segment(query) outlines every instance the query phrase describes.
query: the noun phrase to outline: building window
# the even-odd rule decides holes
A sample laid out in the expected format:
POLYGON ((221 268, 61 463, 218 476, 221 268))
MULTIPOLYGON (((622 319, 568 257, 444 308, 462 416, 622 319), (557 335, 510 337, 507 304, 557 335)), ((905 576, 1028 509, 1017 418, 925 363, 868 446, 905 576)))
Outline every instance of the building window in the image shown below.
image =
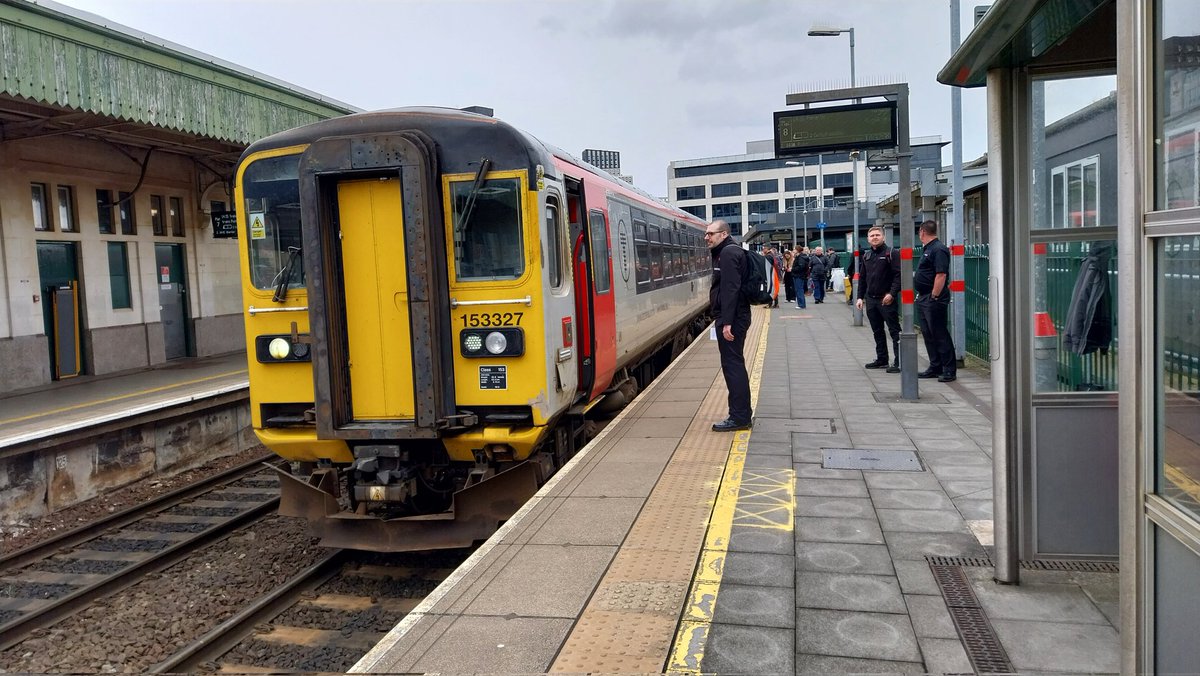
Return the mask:
POLYGON ((815 190, 817 186, 817 176, 804 176, 786 177, 784 180, 784 188, 785 192, 791 192, 805 190, 815 190))
POLYGON ((163 201, 161 195, 150 195, 150 210, 153 234, 156 236, 162 236, 166 235, 165 216, 163 212, 163 201))
POLYGON ((736 196, 741 196, 741 183, 724 183, 722 184, 713 184, 711 187, 711 194, 713 198, 736 196))
POLYGON ((115 234, 113 212, 114 208, 113 199, 113 194, 112 190, 96 189, 97 219, 100 234, 115 234))
POLYGON ((60 186, 57 187, 57 200, 59 227, 62 232, 78 232, 77 224, 75 214, 74 192, 72 186, 60 186))
POLYGON ((713 218, 717 219, 730 218, 739 218, 741 214, 741 204, 736 202, 734 203, 724 203, 712 205, 713 214, 713 218))
POLYGON ((677 187, 676 192, 676 198, 678 201, 695 199, 703 199, 706 197, 704 185, 691 186, 677 187))
POLYGON ((183 219, 182 200, 178 197, 169 197, 169 222, 171 230, 171 235, 181 237, 185 236, 183 219))
POLYGON ((33 224, 36 231, 46 231, 51 229, 50 216, 47 201, 47 185, 40 183, 32 183, 31 189, 33 216, 33 224))
POLYGON ((749 201, 748 208, 751 213, 756 213, 760 215, 778 213, 778 209, 779 205, 778 200, 749 201))
POLYGON ((132 194, 127 192, 118 192, 118 206, 119 218, 121 229, 121 234, 126 235, 136 235, 136 223, 134 205, 134 200, 132 194))
POLYGON ((681 207, 682 210, 693 215, 703 220, 707 220, 707 208, 703 205, 698 205, 696 206, 687 206, 681 207))
POLYGON ((758 180, 748 181, 747 186, 747 194, 753 195, 760 194, 768 194, 778 192, 778 179, 767 179, 763 180, 758 180))
POLYGON ((129 271, 126 242, 107 242, 112 309, 128 309, 132 307, 130 285, 129 271))
POLYGON ((1099 225, 1098 202, 1099 178, 1099 155, 1095 155, 1073 163, 1056 167, 1051 172, 1051 201, 1050 228, 1093 227, 1099 225))
POLYGON ((824 188, 852 187, 853 183, 853 174, 850 172, 842 173, 824 174, 824 188))

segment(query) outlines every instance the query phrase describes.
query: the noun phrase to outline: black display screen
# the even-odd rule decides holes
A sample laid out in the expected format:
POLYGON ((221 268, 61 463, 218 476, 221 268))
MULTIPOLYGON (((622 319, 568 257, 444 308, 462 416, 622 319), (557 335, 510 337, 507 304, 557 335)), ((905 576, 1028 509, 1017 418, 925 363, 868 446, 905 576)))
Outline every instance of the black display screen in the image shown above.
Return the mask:
POLYGON ((839 150, 845 151, 896 146, 896 102, 872 103, 774 112, 775 146, 777 156, 806 155, 816 152, 839 150))

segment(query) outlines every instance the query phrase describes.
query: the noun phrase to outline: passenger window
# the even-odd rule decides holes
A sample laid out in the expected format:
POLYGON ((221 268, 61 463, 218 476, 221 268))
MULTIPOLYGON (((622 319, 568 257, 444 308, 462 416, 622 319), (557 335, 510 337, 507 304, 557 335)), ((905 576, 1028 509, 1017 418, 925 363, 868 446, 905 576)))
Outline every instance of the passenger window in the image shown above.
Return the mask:
POLYGON ((648 286, 651 280, 651 257, 646 224, 634 218, 634 237, 637 256, 637 262, 636 279, 639 290, 644 286, 648 286))
POLYGON ((651 278, 657 281, 663 279, 663 248, 661 242, 661 232, 658 226, 652 225, 648 227, 649 234, 651 278))
POLYGON ((604 215, 598 211, 591 211, 589 215, 589 222, 591 233, 591 242, 593 251, 592 262, 596 294, 606 293, 611 289, 610 270, 610 252, 604 215))

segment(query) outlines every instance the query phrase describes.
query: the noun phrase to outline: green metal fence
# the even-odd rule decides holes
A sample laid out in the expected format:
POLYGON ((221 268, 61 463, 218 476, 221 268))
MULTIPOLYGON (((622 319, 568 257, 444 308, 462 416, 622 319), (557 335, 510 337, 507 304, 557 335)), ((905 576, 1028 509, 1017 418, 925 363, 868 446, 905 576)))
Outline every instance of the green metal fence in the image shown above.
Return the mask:
POLYGON ((989 247, 986 243, 981 245, 966 245, 964 258, 965 304, 965 352, 985 362, 989 361, 990 350, 989 333, 989 286, 988 282, 989 268, 989 247))
MULTIPOLYGON (((1057 391, 1111 391, 1117 388, 1118 345, 1116 320, 1118 304, 1117 293, 1118 270, 1114 243, 1110 241, 1054 242, 1046 244, 1045 265, 1045 308, 1055 328, 1057 376, 1057 391), (1091 255, 1099 253, 1101 247, 1107 247, 1105 265, 1110 307, 1110 323, 1111 339, 1087 354, 1080 355, 1072 351, 1063 341, 1070 318, 1071 302, 1085 260, 1091 255)), ((1035 255, 1034 261, 1037 266, 1039 256, 1035 255)), ((1085 311, 1080 307, 1077 312, 1085 311)))

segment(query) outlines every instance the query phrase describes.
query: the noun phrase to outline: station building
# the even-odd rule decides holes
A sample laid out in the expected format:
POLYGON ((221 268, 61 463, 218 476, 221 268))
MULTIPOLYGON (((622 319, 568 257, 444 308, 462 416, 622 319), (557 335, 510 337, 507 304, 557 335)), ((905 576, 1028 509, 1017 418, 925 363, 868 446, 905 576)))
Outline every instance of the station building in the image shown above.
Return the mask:
POLYGON ((77 10, 46 1, 0 0, 0 169, 0 395, 83 374, 100 375, 187 357, 200 357, 245 349, 235 231, 231 226, 233 170, 243 149, 252 141, 284 129, 355 111, 351 106, 77 10))

